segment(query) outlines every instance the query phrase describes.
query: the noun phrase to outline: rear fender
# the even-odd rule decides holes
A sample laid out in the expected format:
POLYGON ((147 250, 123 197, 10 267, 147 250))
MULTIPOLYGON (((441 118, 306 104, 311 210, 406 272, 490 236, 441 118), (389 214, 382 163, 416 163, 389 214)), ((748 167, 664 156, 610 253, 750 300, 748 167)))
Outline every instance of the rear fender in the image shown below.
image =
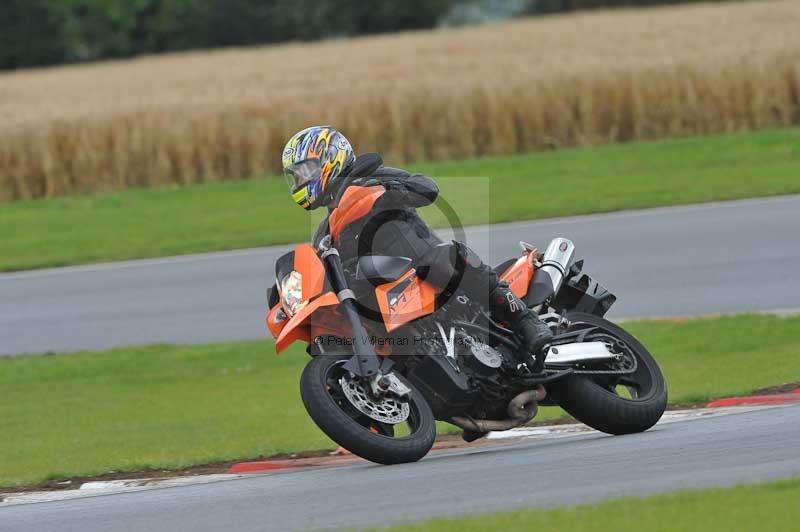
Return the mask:
POLYGON ((581 312, 603 317, 608 311, 617 299, 615 295, 589 275, 582 271, 583 261, 581 260, 574 264, 571 268, 555 299, 551 304, 558 312, 581 312))

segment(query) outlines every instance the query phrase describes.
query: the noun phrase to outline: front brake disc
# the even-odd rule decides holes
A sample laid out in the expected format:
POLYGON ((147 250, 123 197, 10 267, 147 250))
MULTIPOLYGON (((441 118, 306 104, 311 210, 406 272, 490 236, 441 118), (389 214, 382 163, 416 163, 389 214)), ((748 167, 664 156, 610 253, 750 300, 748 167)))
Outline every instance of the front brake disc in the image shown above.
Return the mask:
POLYGON ((338 381, 344 394, 352 405, 359 411, 372 419, 383 423, 392 424, 396 424, 404 422, 409 417, 410 409, 408 402, 399 400, 393 397, 387 396, 378 402, 368 395, 362 385, 343 375, 338 381))

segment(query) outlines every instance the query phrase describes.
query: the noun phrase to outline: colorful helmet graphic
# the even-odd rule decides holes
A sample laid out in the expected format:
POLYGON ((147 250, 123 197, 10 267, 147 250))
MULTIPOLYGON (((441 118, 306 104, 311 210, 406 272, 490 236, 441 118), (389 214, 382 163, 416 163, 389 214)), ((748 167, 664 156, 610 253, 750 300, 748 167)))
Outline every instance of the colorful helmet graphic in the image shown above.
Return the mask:
POLYGON ((344 135, 331 126, 312 126, 293 135, 284 148, 282 156, 283 170, 294 201, 305 209, 314 209, 325 203, 336 190, 337 178, 352 165, 355 159, 355 154, 349 142, 344 135))

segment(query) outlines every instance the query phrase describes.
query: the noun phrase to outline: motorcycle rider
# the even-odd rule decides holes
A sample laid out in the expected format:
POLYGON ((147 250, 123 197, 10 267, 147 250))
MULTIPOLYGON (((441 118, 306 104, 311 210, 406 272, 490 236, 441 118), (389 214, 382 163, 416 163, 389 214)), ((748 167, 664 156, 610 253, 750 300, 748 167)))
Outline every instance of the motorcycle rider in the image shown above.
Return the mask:
MULTIPOLYGON (((335 244, 343 260, 370 254, 409 257, 420 277, 441 289, 451 288, 455 278, 461 281, 460 287, 473 299, 487 304, 494 318, 510 325, 521 341, 526 353, 521 361, 535 374, 543 371, 544 355, 541 350, 552 338, 552 331, 498 277, 497 273, 481 261, 477 254, 460 241, 444 243, 434 234, 417 214, 416 209, 433 203, 438 195, 438 187, 429 177, 385 166, 378 154, 370 153, 357 157, 349 142, 342 133, 330 126, 312 126, 297 133, 289 139, 282 153, 283 168, 294 202, 308 210, 327 206, 331 213, 344 193, 343 186, 380 187, 380 195, 365 214, 342 229, 335 244)), ((317 245, 334 221, 328 217, 321 223, 314 240, 317 245)))

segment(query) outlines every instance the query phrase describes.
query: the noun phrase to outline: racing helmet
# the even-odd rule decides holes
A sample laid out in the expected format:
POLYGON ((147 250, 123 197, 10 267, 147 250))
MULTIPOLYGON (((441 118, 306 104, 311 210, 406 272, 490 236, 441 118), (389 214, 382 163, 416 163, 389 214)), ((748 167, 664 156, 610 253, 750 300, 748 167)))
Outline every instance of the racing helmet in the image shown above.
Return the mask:
POLYGON ((350 143, 342 133, 330 126, 313 126, 302 130, 291 137, 285 146, 282 155, 283 169, 293 200, 305 209, 310 210, 325 204, 332 198, 336 191, 340 175, 346 174, 356 159, 350 143))

